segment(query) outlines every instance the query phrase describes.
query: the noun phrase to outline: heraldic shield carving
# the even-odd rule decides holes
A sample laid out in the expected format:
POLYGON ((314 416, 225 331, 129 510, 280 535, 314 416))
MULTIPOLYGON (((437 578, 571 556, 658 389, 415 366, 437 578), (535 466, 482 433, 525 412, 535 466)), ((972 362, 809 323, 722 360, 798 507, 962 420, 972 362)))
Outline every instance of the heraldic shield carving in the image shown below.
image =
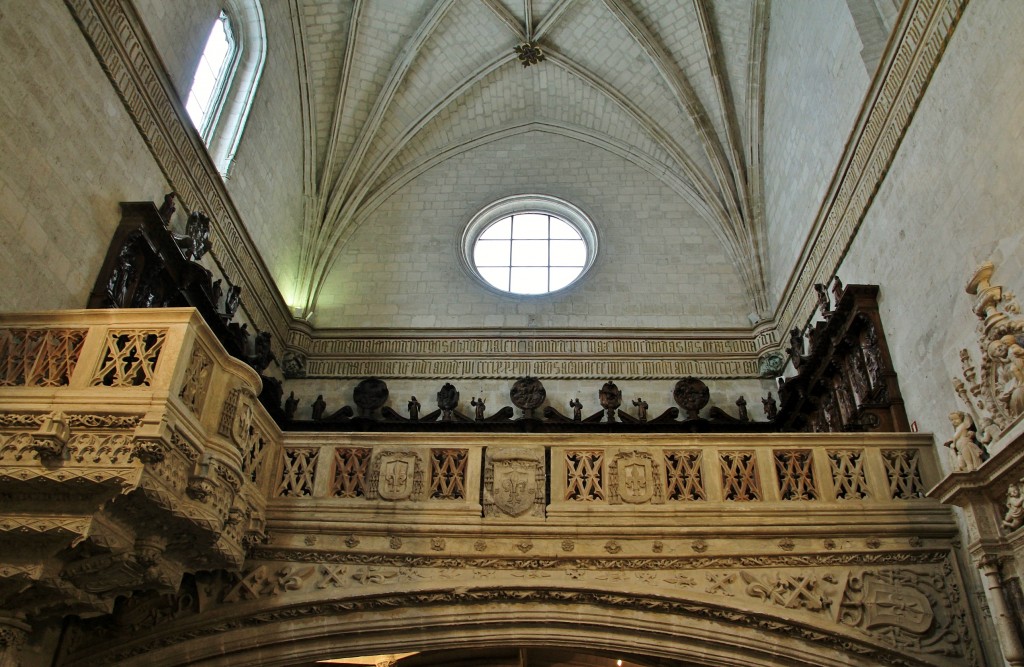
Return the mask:
POLYGON ((664 503, 662 476, 659 464, 654 460, 650 453, 639 451, 625 451, 615 455, 609 465, 609 504, 626 503, 634 504, 653 503, 664 503))
POLYGON ((544 517, 545 491, 544 450, 516 449, 488 450, 485 463, 484 480, 484 516, 497 516, 520 517, 525 515, 544 517))
POLYGON ((387 501, 418 500, 422 494, 423 484, 423 471, 419 456, 414 451, 383 451, 375 459, 370 473, 368 494, 387 501))

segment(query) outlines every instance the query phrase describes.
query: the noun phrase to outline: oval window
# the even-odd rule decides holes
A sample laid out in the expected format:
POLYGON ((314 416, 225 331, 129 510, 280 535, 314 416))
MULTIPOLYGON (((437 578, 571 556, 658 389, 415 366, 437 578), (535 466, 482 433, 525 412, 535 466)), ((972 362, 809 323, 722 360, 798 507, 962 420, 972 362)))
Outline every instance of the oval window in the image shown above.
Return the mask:
POLYGON ((542 295, 565 289, 577 281, 592 264, 596 255, 597 237, 592 223, 577 207, 556 198, 539 195, 520 195, 495 202, 476 215, 467 227, 463 240, 463 257, 471 271, 487 285, 502 292, 520 295, 542 295))

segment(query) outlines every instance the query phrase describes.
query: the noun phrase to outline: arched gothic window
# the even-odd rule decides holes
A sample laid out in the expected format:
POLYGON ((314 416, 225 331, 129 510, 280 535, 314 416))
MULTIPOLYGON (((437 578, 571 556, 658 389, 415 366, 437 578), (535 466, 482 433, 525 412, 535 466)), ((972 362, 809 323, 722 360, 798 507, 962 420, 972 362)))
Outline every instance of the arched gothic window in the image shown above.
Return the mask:
POLYGON ((266 29, 260 0, 226 0, 224 8, 212 27, 194 77, 186 104, 186 110, 207 147, 219 171, 226 175, 234 158, 262 71, 266 54, 266 29))

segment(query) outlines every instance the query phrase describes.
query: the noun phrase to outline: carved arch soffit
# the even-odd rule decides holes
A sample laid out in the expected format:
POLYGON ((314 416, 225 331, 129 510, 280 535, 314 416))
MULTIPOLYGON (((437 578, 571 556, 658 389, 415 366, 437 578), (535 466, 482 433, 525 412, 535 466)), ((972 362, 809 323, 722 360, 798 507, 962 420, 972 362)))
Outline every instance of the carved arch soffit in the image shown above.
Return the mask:
POLYGON ((833 576, 830 582, 811 574, 793 572, 724 572, 692 578, 701 591, 719 587, 719 597, 683 594, 673 597, 622 592, 610 585, 553 587, 546 583, 382 591, 396 584, 415 585, 416 571, 405 568, 316 564, 263 564, 225 583, 221 605, 210 604, 208 584, 194 597, 140 599, 118 619, 118 629, 86 624, 71 631, 65 665, 106 664, 142 658, 153 664, 176 665, 186 654, 189 660, 222 655, 227 664, 247 664, 257 651, 262 661, 278 652, 292 659, 322 657, 326 646, 358 645, 362 654, 387 651, 412 643, 421 649, 423 629, 429 628, 432 649, 462 647, 467 631, 498 646, 527 637, 558 642, 585 637, 609 651, 635 645, 636 637, 653 632, 658 641, 648 649, 662 656, 693 660, 695 648, 744 658, 739 664, 778 664, 781 655, 794 665, 980 665, 978 650, 967 624, 935 596, 936 586, 920 584, 923 579, 942 579, 941 572, 927 573, 918 568, 833 576), (923 635, 942 633, 932 653, 919 652, 923 635), (884 601, 892 598, 910 610, 897 618, 887 613, 884 601), (406 623, 388 612, 403 608, 416 609, 415 623, 406 623), (338 589, 368 589, 346 599, 338 589), (539 630, 535 623, 522 624, 525 617, 546 619, 539 630), (287 623, 287 633, 273 631, 279 623, 287 623), (207 605, 209 613, 197 613, 197 605, 207 605), (841 587, 840 598, 828 597, 841 587))

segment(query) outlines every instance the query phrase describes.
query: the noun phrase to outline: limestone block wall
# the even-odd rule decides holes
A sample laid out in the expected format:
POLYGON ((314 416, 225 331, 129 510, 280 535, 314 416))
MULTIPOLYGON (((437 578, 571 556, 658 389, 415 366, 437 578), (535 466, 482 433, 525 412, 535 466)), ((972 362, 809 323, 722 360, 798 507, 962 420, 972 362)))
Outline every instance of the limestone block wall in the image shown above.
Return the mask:
POLYGON ((199 60, 213 24, 221 12, 222 3, 217 0, 179 0, 175 2, 166 2, 162 0, 133 0, 134 7, 142 19, 155 46, 160 53, 163 64, 174 86, 183 101, 187 98, 199 60))
POLYGON ((169 187, 82 34, 62 2, 12 2, 0 8, 0 136, 0 281, 5 287, 0 294, 0 310, 35 310, 83 307, 120 216, 117 202, 147 198, 158 199, 169 187))
MULTIPOLYGON (((234 160, 228 170, 226 185, 264 262, 282 291, 289 291, 297 269, 298 236, 303 213, 302 205, 303 131, 290 3, 263 1, 262 5, 267 31, 265 64, 234 160)), ((138 0, 136 7, 159 53, 183 105, 187 99, 195 71, 211 27, 221 10, 221 4, 207 0, 191 0, 169 3, 150 0, 138 0)))
POLYGON ((769 264, 768 288, 770 303, 781 296, 819 209, 869 84, 869 77, 860 54, 862 44, 849 8, 845 0, 823 0, 814 2, 773 2, 768 44, 764 107, 763 160, 769 264))
POLYGON ((263 1, 263 7, 268 30, 266 63, 236 155, 226 180, 227 187, 261 256, 282 293, 288 295, 296 276, 303 209, 303 132, 295 47, 290 16, 291 3, 263 1))
POLYGON ((1024 67, 1024 57, 1019 48, 1019 36, 1024 29, 1024 6, 1017 3, 969 3, 942 59, 891 168, 838 273, 848 282, 874 281, 882 286, 879 304, 896 370, 900 377, 908 415, 924 432, 936 432, 939 444, 953 432, 947 418, 949 411, 963 409, 949 381, 960 373, 959 349, 970 348, 977 355, 973 298, 963 291, 977 264, 990 259, 997 265, 992 283, 1019 294, 1024 290, 1024 233, 1020 222, 1024 196, 1019 174, 1024 173, 1024 152, 1021 141, 1024 127, 1024 90, 1017 75, 1024 67))
POLYGON ((394 193, 352 234, 325 286, 313 322, 317 327, 669 327, 749 327, 750 305, 729 257, 709 226, 687 202, 652 175, 623 158, 596 147, 552 133, 533 131, 485 144, 426 171, 394 193), (505 196, 525 193, 550 194, 576 204, 591 217, 599 235, 599 250, 595 264, 582 281, 562 294, 537 298, 505 297, 483 287, 459 265, 460 236, 472 216, 485 206, 505 196))

